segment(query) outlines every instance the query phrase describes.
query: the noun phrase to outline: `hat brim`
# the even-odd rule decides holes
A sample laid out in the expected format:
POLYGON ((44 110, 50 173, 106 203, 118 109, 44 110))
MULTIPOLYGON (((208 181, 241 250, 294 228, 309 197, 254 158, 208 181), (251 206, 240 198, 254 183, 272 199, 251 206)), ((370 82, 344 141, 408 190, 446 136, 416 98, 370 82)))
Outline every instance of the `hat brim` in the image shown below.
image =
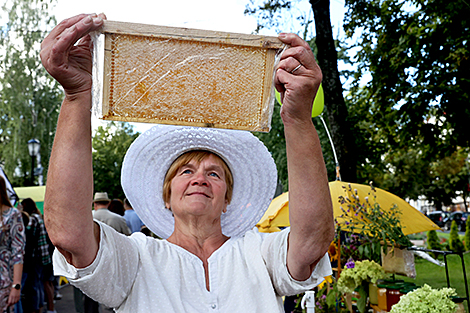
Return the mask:
POLYGON ((161 125, 157 125, 139 136, 130 147, 124 158, 121 179, 124 192, 132 206, 142 221, 153 233, 162 238, 167 238, 174 232, 174 219, 171 212, 166 208, 162 197, 163 189, 163 182, 167 171, 176 158, 188 151, 195 150, 205 150, 215 153, 225 161, 232 172, 234 182, 232 200, 227 208, 227 212, 221 216, 221 223, 223 235, 234 237, 242 235, 256 225, 268 207, 274 195, 277 183, 277 172, 275 164, 269 152, 262 142, 249 132, 245 131, 161 125))

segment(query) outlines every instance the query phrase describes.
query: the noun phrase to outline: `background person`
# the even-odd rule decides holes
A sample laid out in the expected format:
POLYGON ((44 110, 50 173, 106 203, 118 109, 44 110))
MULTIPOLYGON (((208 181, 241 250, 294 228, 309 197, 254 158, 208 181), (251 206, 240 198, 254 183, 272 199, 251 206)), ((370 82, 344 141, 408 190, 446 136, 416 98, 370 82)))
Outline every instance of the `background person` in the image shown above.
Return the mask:
POLYGON ((8 308, 12 308, 20 299, 21 293, 21 284, 23 265, 23 259, 25 244, 24 226, 21 213, 17 209, 12 207, 6 189, 6 183, 2 176, 0 176, 0 257, 0 313, 7 312, 8 308))
POLYGON ((126 222, 132 233, 139 232, 141 231, 144 225, 143 223, 139 217, 133 209, 127 198, 125 198, 124 201, 124 208, 125 210, 124 217, 126 220, 126 222))
POLYGON ((37 207, 35 202, 31 198, 27 198, 21 201, 22 210, 29 215, 29 222, 25 229, 26 237, 25 262, 24 271, 26 277, 23 289, 24 298, 22 304, 24 313, 39 312, 45 301, 45 292, 43 282, 43 271, 46 266, 51 264, 52 260, 49 251, 49 246, 47 242, 47 234, 41 214, 37 207))
MULTIPOLYGON (((108 206, 108 209, 109 211, 124 217, 125 213, 125 210, 124 205, 122 200, 118 199, 114 199, 112 200, 111 200, 108 206)), ((127 220, 126 223, 127 225, 127 220)))
POLYGON ((283 103, 281 114, 285 131, 290 190, 289 213, 291 228, 278 233, 262 234, 252 229, 268 206, 275 190, 277 177, 273 160, 264 145, 249 132, 183 127, 158 126, 149 133, 158 145, 149 145, 150 140, 141 135, 128 150, 123 167, 123 188, 134 208, 149 229, 167 240, 157 240, 136 233, 129 237, 121 235, 103 223, 94 222, 87 203, 92 198, 93 178, 91 159, 91 39, 88 33, 102 27, 104 15, 83 15, 66 20, 58 25, 43 42, 41 56, 45 69, 64 87, 65 97, 61 109, 50 163, 45 207, 50 236, 60 254, 54 254, 57 273, 75 273, 69 279, 92 297, 122 312, 207 312, 215 309, 224 312, 283 312, 281 295, 296 294, 312 288, 331 272, 327 251, 334 234, 333 216, 326 172, 318 136, 311 119, 312 105, 322 77, 309 45, 294 34, 280 34, 279 38, 289 46, 282 55, 274 81, 283 103), (147 147, 153 152, 154 161, 136 155, 147 147), (196 137, 196 144, 190 148, 190 141, 196 137))
POLYGON ((94 209, 93 214, 94 219, 102 222, 115 229, 116 231, 125 235, 130 235, 131 233, 128 227, 125 219, 121 216, 115 213, 108 210, 109 205, 111 201, 108 197, 108 194, 105 192, 96 192, 93 202, 94 209))

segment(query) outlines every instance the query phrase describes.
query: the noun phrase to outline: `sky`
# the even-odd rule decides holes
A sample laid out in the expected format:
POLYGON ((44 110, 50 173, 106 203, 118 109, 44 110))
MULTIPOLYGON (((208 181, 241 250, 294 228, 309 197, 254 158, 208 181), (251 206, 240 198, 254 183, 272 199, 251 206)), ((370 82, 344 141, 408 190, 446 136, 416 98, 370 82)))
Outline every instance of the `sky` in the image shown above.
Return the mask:
MULTIPOLYGON (((257 23, 255 16, 248 16, 244 14, 245 7, 249 0, 201 0, 197 1, 181 0, 164 1, 160 0, 134 0, 130 1, 114 0, 81 0, 77 1, 63 0, 58 0, 53 12, 58 22, 81 13, 105 13, 108 20, 123 22, 139 23, 166 26, 181 27, 250 34, 255 30, 257 23)), ((331 21, 335 38, 341 32, 344 13, 344 0, 330 0, 331 21)), ((294 1, 293 11, 311 12, 309 1, 304 0, 294 1)), ((151 124, 131 123, 136 131, 142 132, 151 127, 151 124)), ((288 32, 298 30, 291 19, 287 18, 284 31, 288 32)), ((261 35, 277 36, 275 30, 263 29, 261 35)), ((104 124, 94 118, 93 127, 104 124)))

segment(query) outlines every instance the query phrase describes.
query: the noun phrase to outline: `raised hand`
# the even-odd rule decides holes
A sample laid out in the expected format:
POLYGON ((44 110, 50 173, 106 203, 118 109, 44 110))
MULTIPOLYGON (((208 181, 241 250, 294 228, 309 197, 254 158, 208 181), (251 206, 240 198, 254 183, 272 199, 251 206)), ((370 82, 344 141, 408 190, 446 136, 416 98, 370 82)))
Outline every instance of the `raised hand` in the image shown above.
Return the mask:
POLYGON ((283 52, 276 72, 275 81, 276 89, 280 92, 283 105, 281 109, 281 115, 284 122, 294 120, 310 121, 313 103, 315 97, 322 79, 322 72, 316 61, 309 45, 303 40, 295 34, 287 34, 283 33, 279 35, 279 39, 290 46, 283 52))
POLYGON ((105 14, 81 14, 63 21, 55 27, 42 43, 40 57, 45 68, 63 87, 65 92, 66 98, 72 98, 77 95, 84 92, 90 92, 92 85, 92 42, 89 33, 98 29, 103 26, 103 20, 106 19, 105 14))

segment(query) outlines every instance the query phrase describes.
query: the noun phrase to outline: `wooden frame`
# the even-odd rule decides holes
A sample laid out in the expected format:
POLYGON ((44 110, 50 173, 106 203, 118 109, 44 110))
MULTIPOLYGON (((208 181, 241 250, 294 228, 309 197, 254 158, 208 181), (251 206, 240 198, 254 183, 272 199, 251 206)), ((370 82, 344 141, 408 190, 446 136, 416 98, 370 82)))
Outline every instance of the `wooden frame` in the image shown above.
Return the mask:
POLYGON ((103 31, 105 36, 102 119, 113 120, 238 129, 269 132, 274 101, 274 92, 273 79, 276 55, 285 45, 277 38, 262 36, 128 23, 105 21, 103 31))

